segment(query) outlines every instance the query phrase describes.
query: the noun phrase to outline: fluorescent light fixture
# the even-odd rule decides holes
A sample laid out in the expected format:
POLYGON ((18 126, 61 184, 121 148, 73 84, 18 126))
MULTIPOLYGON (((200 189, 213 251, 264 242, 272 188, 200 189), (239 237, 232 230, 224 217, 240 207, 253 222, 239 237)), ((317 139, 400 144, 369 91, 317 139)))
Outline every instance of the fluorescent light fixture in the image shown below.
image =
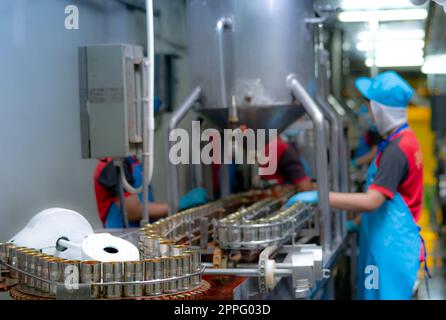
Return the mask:
MULTIPOLYGON (((411 40, 377 41, 375 43, 375 47, 376 51, 382 51, 386 50, 391 51, 391 50, 398 51, 414 51, 420 50, 424 48, 424 41, 419 39, 411 40)), ((362 51, 369 51, 373 50, 374 46, 372 41, 359 41, 356 46, 357 50, 362 51)))
MULTIPOLYGON (((376 41, 393 40, 400 40, 419 39, 423 39, 425 35, 424 30, 420 29, 413 29, 411 30, 396 30, 380 31, 376 32, 375 37, 376 41)), ((358 39, 361 41, 370 41, 374 38, 372 32, 368 31, 363 31, 358 34, 358 39)))
MULTIPOLYGON (((376 66, 379 67, 415 67, 422 66, 424 62, 424 59, 422 55, 415 56, 409 55, 411 56, 403 56, 405 55, 398 56, 394 56, 384 55, 382 56, 378 56, 375 58, 376 66)), ((366 66, 371 67, 373 63, 373 59, 369 58, 365 62, 366 66)))
POLYGON ((343 0, 340 7, 344 10, 362 10, 383 9, 392 9, 401 8, 414 7, 410 0, 343 0))
POLYGON ((368 11, 363 10, 359 11, 347 11, 339 13, 338 19, 343 22, 357 22, 380 21, 391 21, 414 20, 424 20, 427 16, 427 9, 403 9, 401 10, 390 10, 368 11))
POLYGON ((421 69, 422 72, 426 74, 446 74, 446 54, 442 54, 440 55, 430 55, 426 56, 425 61, 421 69))

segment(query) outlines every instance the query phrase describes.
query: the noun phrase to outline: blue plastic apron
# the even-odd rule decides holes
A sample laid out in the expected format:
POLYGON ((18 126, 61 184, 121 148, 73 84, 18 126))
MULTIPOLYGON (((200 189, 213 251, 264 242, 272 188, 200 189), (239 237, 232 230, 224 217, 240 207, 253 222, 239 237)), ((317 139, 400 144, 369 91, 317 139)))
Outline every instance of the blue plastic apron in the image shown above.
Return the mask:
MULTIPOLYGON (((408 207, 400 194, 396 193, 393 199, 387 199, 380 208, 372 212, 361 214, 359 247, 360 251, 358 265, 357 298, 370 300, 407 299, 411 298, 417 274, 420 264, 420 253, 421 239, 419 230, 408 207)), ((396 134, 407 128, 406 123, 380 144, 377 156, 369 167, 367 179, 367 188, 373 183, 377 170, 376 160, 396 134)))
MULTIPOLYGON (((105 224, 105 228, 124 228, 123 215, 119 207, 113 202, 109 210, 106 220, 105 224)), ((134 180, 134 187, 137 188, 142 185, 143 177, 142 167, 133 157, 128 157, 127 160, 131 165, 132 169, 132 173, 134 180)), ((149 186, 149 190, 148 197, 150 202, 153 202, 154 200, 151 186, 149 186)), ((139 222, 133 222, 129 221, 129 227, 139 227, 139 222)), ((143 196, 141 192, 138 195, 140 203, 142 202, 143 196)))

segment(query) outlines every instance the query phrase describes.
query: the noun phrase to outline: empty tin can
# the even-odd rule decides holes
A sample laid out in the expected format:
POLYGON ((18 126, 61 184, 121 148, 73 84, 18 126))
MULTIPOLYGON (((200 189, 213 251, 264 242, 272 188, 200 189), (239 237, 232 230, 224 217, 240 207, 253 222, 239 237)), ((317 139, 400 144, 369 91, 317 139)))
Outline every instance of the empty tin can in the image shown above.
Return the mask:
MULTIPOLYGON (((144 279, 143 274, 143 261, 125 261, 124 264, 124 282, 138 281, 142 281, 144 279)), ((144 284, 125 284, 124 287, 124 296, 129 297, 135 297, 143 295, 143 290, 144 284)))
POLYGON ((80 282, 80 267, 81 261, 77 260, 65 260, 60 263, 61 269, 61 274, 60 272, 61 277, 61 281, 65 286, 68 290, 74 289, 80 282))
POLYGON ((161 254, 160 245, 160 241, 159 237, 153 236, 146 236, 144 239, 144 253, 146 258, 150 258, 159 257, 161 254))
POLYGON ((8 263, 8 252, 9 248, 14 246, 14 244, 10 243, 1 243, 0 246, 0 258, 2 262, 2 267, 6 269, 6 268, 5 264, 8 263))
MULTIPOLYGON (((182 254, 178 256, 177 268, 178 276, 184 276, 189 274, 190 272, 190 262, 191 256, 188 254, 182 254)), ((181 292, 190 288, 190 277, 186 277, 178 280, 178 288, 181 292)))
POLYGON ((57 284, 61 282, 61 265, 64 260, 65 259, 55 258, 52 258, 48 259, 48 264, 49 282, 50 280, 49 287, 49 293, 51 296, 55 296, 57 291, 57 284))
MULTIPOLYGON (((188 250, 183 253, 190 256, 190 273, 194 273, 200 270, 201 266, 201 255, 199 251, 193 250, 188 250)), ((190 285, 191 287, 195 287, 201 284, 201 275, 195 275, 190 277, 190 285)))
MULTIPOLYGON (((49 280, 49 261, 54 258, 50 256, 45 256, 42 258, 41 265, 41 275, 42 279, 49 280)), ((50 286, 48 282, 42 281, 41 291, 44 293, 49 293, 50 286)))
POLYGON ((37 277, 39 277, 35 279, 35 290, 40 291, 42 290, 42 280, 38 279, 38 278, 42 278, 42 267, 43 259, 48 255, 41 253, 40 253, 36 255, 35 266, 35 274, 37 277))
MULTIPOLYGON (((17 268, 25 272, 28 272, 27 261, 27 254, 33 252, 31 249, 23 248, 18 248, 20 249, 16 249, 16 252, 17 268)), ((18 276, 19 284, 26 286, 27 286, 27 276, 23 273, 18 272, 18 276)))
MULTIPOLYGON (((29 252, 26 252, 26 271, 31 275, 36 275, 36 262, 37 258, 40 253, 33 251, 29 252)), ((27 276, 26 279, 26 283, 29 288, 34 289, 36 284, 36 278, 35 278, 31 276, 27 276)))
POLYGON ((231 244, 233 247, 237 247, 239 246, 238 243, 240 243, 242 238, 242 232, 237 223, 234 223, 230 228, 230 240, 231 244))
MULTIPOLYGON (((80 279, 81 283, 91 284, 92 283, 97 283, 101 282, 101 263, 98 261, 82 261, 80 267, 80 279)), ((91 285, 91 298, 95 299, 100 298, 101 294, 101 287, 97 285, 91 285)))
MULTIPOLYGON (((17 250, 23 249, 27 249, 26 247, 22 247, 10 246, 6 249, 8 249, 8 264, 12 266, 13 267, 18 268, 17 254, 17 250)), ((10 269, 10 275, 9 273, 10 278, 14 279, 18 279, 19 277, 19 273, 15 270, 10 269)))
MULTIPOLYGON (((177 276, 177 259, 174 257, 168 257, 164 258, 164 272, 165 278, 173 278, 177 276)), ((166 282, 165 281, 164 292, 169 293, 173 293, 178 291, 178 285, 177 280, 170 280, 166 282)))
POLYGON ((223 224, 218 226, 218 241, 220 245, 225 244, 228 242, 228 228, 223 224))
MULTIPOLYGON (((155 258, 156 259, 148 259, 144 260, 144 280, 157 280, 163 278, 163 260, 155 258)), ((145 284, 145 295, 159 295, 163 293, 163 283, 159 282, 161 283, 145 284)))
POLYGON ((160 255, 163 257, 167 257, 171 255, 171 249, 174 245, 174 242, 169 240, 164 240, 160 241, 160 255))
MULTIPOLYGON (((103 274, 104 282, 118 282, 122 281, 122 275, 123 267, 121 262, 104 262, 103 265, 103 274)), ((121 297, 122 293, 122 285, 106 285, 104 288, 104 296, 107 298, 116 298, 121 297)))

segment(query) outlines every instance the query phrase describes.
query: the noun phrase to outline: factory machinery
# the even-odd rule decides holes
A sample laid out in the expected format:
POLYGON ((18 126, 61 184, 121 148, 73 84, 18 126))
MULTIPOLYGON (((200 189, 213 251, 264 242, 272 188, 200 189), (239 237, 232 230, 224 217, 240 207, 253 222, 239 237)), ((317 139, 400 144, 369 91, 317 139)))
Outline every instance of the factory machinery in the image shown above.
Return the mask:
MULTIPOLYGON (((312 230, 315 222, 311 205, 296 204, 288 208, 283 208, 283 203, 291 192, 266 190, 254 191, 233 195, 221 200, 181 212, 132 232, 138 244, 141 259, 133 261, 104 262, 84 260, 70 260, 46 253, 44 249, 35 249, 8 243, 1 244, 2 282, 12 287, 11 294, 16 299, 204 299, 204 292, 209 297, 211 289, 209 283, 202 279, 205 269, 201 259, 211 259, 217 267, 221 267, 221 258, 229 259, 234 250, 247 251, 258 258, 258 270, 240 268, 246 258, 234 260, 233 265, 240 266, 235 273, 247 276, 259 275, 259 292, 268 292, 275 287, 275 277, 293 277, 303 294, 322 278, 322 253, 319 247, 298 245, 294 240, 302 237, 302 232, 312 230), (281 251, 285 243, 289 243, 288 249, 298 250, 300 255, 310 257, 306 265, 291 262, 277 264, 271 257, 281 251)), ((231 269, 211 268, 209 274, 232 274, 231 269)), ((62 252, 69 244, 59 240, 56 249, 62 252)))
MULTIPOLYGON (((2 245, 1 258, 4 277, 14 298, 21 299, 250 299, 306 299, 333 298, 333 270, 339 255, 346 247, 346 212, 331 209, 328 200, 328 191, 350 191, 348 134, 341 105, 329 95, 329 53, 324 48, 322 28, 328 13, 316 14, 313 1, 279 0, 187 0, 191 93, 171 115, 166 134, 167 192, 170 211, 168 218, 150 224, 147 212, 147 189, 153 170, 153 111, 146 113, 153 100, 153 74, 153 27, 148 33, 149 59, 144 58, 142 47, 130 45, 99 45, 79 48, 82 149, 84 158, 113 157, 122 189, 132 193, 144 192, 144 214, 143 227, 125 235, 139 248, 139 258, 131 261, 87 261, 60 260, 32 248, 22 248, 10 243, 2 245), (220 166, 220 200, 179 212, 180 185, 178 167, 167 160, 172 142, 169 135, 193 108, 207 124, 220 130, 242 126, 254 129, 277 129, 279 133, 298 120, 306 119, 311 138, 305 145, 311 150, 319 200, 316 205, 298 203, 286 209, 284 202, 297 191, 288 187, 249 188, 246 192, 231 195, 227 163, 220 166), (122 166, 124 157, 136 155, 143 160, 144 180, 141 188, 134 189, 126 180, 122 166), (66 266, 79 267, 79 273, 65 274, 66 266), (70 283, 77 283, 78 290, 66 289, 67 276, 70 283)), ((195 187, 206 185, 205 165, 193 164, 192 168, 195 187)), ((71 245, 59 237, 56 241, 61 251, 71 245)), ((147 1, 149 27, 154 25, 151 16, 151 1, 147 1)), ((356 251, 353 240, 349 244, 353 258, 356 251)), ((259 177, 252 173, 251 181, 257 181, 259 177)))

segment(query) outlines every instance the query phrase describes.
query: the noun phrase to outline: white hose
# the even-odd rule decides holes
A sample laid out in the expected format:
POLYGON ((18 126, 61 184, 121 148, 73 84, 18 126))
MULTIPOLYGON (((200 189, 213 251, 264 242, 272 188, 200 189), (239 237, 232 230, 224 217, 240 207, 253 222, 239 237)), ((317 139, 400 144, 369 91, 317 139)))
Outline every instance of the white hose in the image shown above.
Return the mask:
POLYGON ((123 159, 118 161, 117 160, 120 171, 120 176, 122 183, 123 187, 126 191, 130 193, 135 194, 142 192, 143 188, 142 184, 140 187, 136 188, 133 187, 127 180, 124 169, 124 163, 125 159, 123 159))
POLYGON ((154 31, 153 8, 153 0, 146 0, 146 16, 147 38, 147 59, 144 59, 144 64, 143 68, 146 72, 143 73, 149 77, 145 83, 144 93, 147 91, 147 95, 144 94, 143 117, 143 125, 144 137, 147 139, 143 139, 143 202, 143 221, 147 223, 149 222, 148 202, 148 189, 153 175, 154 159, 153 151, 154 149, 154 132, 155 128, 154 109, 154 31))

